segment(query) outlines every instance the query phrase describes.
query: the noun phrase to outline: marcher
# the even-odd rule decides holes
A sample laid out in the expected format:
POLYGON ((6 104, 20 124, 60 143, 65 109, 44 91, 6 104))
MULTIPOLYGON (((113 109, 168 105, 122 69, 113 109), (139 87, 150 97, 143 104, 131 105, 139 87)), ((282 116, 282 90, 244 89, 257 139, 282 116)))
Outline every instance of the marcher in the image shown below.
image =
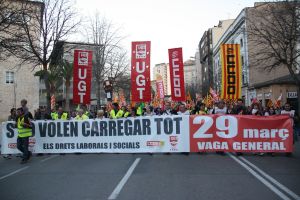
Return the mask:
POLYGON ((17 108, 19 109, 17 111, 18 115, 16 119, 16 125, 18 133, 17 143, 17 147, 23 154, 21 164, 27 163, 27 162, 30 158, 32 153, 29 150, 29 137, 33 136, 32 135, 32 128, 30 120, 32 119, 32 116, 28 110, 26 114, 25 113, 23 109, 24 108, 17 108))
MULTIPOLYGON (((8 117, 8 121, 16 121, 17 116, 16 111, 15 107, 14 109, 13 107, 10 111, 10 115, 8 117)), ((3 158, 7 159, 11 159, 12 157, 12 155, 10 154, 6 155, 3 155, 3 158)))
POLYGON ((298 123, 299 120, 298 116, 295 114, 295 110, 293 110, 291 109, 291 105, 289 103, 285 103, 284 108, 284 110, 281 110, 281 115, 289 115, 293 120, 293 127, 294 131, 293 136, 293 144, 298 140, 295 128, 297 123, 298 123))
POLYGON ((68 113, 63 111, 63 108, 61 107, 59 107, 57 111, 58 112, 55 112, 51 115, 53 120, 60 120, 58 119, 63 120, 67 120, 68 118, 68 113))
MULTIPOLYGON (((214 114, 225 115, 227 112, 227 108, 225 106, 225 102, 222 100, 220 100, 216 105, 214 109, 213 110, 212 114, 214 114)), ((217 154, 225 155, 224 151, 216 151, 217 154)))
POLYGON ((148 105, 147 105, 145 109, 144 116, 153 116, 154 115, 153 108, 152 106, 148 105))
POLYGON ((48 114, 46 109, 45 107, 41 107, 35 114, 34 119, 37 120, 50 120, 52 119, 50 115, 48 114))
POLYGON ((176 113, 179 115, 190 115, 190 112, 186 109, 186 105, 182 103, 179 105, 179 111, 176 113))
MULTIPOLYGON (((247 109, 244 105, 244 103, 242 99, 238 99, 237 101, 237 105, 233 108, 233 114, 242 115, 246 115, 247 113, 247 109)), ((237 157, 238 156, 242 155, 244 154, 240 152, 236 152, 237 157)))
POLYGON ((225 107, 225 102, 222 100, 220 100, 216 105, 212 112, 212 114, 218 114, 225 115, 227 112, 227 107, 225 107))
POLYGON ((97 119, 101 119, 99 120, 105 119, 104 112, 105 111, 101 109, 97 111, 97 119))
POLYGON ((163 112, 162 111, 162 115, 177 115, 177 112, 171 108, 171 103, 170 102, 166 102, 165 104, 165 108, 163 112))
POLYGON ((10 111, 10 115, 8 117, 8 121, 15 121, 17 117, 16 110, 16 108, 12 108, 10 111))
POLYGON ((113 103, 112 106, 112 108, 110 112, 110 118, 113 119, 117 119, 118 118, 117 114, 119 110, 119 106, 118 103, 113 103))
POLYGON ((75 120, 86 120, 90 118, 84 114, 82 113, 84 113, 83 109, 79 109, 78 112, 77 117, 76 115, 75 120))

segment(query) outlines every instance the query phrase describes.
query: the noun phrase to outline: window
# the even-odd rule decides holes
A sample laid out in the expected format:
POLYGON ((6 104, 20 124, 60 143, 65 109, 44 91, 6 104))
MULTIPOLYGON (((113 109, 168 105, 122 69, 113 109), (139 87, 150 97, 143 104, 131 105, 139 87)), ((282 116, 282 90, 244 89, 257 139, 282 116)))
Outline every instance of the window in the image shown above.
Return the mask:
POLYGON ((14 82, 14 72, 8 71, 7 71, 5 76, 5 80, 7 81, 4 81, 8 84, 13 84, 14 82))
POLYGON ((243 39, 241 37, 240 42, 241 47, 243 47, 243 39))

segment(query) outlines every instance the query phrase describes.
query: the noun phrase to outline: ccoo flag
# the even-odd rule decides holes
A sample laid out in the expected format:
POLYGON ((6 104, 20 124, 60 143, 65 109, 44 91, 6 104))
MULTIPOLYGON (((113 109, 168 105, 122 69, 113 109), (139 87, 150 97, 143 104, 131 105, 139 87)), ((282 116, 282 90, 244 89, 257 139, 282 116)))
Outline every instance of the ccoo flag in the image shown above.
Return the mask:
POLYGON ((182 52, 182 48, 174 48, 172 49, 168 49, 169 56, 170 74, 172 100, 175 101, 185 101, 186 99, 185 93, 184 76, 183 59, 182 52))
POLYGON ((223 44, 221 45, 222 69, 222 73, 221 94, 221 98, 224 99, 237 99, 241 98, 241 74, 242 70, 240 54, 240 45, 238 44, 223 44))

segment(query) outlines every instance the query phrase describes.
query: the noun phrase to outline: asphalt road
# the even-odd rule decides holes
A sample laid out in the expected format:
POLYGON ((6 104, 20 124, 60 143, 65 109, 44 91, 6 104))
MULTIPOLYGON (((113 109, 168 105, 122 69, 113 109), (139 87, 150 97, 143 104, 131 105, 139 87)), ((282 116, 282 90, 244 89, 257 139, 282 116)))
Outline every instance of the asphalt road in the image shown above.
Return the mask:
POLYGON ((19 165, 20 159, 14 156, 11 160, 0 159, 0 200, 56 200, 100 200, 104 199, 141 200, 149 199, 175 200, 222 199, 239 200, 254 199, 258 200, 295 199, 300 199, 300 143, 298 142, 292 157, 287 157, 281 153, 273 157, 266 155, 262 157, 250 154, 237 157, 233 154, 221 155, 212 153, 200 154, 173 154, 169 155, 163 154, 87 154, 47 155, 39 157, 34 156, 27 164, 19 165))

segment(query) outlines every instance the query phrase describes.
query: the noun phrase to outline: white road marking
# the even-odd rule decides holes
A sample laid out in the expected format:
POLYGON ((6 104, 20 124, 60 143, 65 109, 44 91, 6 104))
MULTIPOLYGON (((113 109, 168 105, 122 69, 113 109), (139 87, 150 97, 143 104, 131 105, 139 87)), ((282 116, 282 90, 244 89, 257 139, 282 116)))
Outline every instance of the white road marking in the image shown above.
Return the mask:
POLYGON ((109 200, 113 200, 117 198, 120 192, 121 191, 125 184, 128 180, 136 167, 141 159, 142 158, 137 158, 130 167, 122 179, 111 194, 108 198, 109 200))
POLYGON ((50 156, 40 161, 40 162, 44 162, 48 160, 52 159, 59 156, 60 155, 53 155, 55 156, 50 156))
POLYGON ((22 171, 28 168, 29 168, 29 166, 25 166, 27 167, 24 167, 20 169, 14 171, 4 176, 0 177, 0 180, 2 180, 17 173, 22 171))
POLYGON ((270 189, 282 199, 285 200, 289 200, 291 199, 275 187, 264 178, 261 176, 256 172, 244 163, 234 156, 230 154, 228 154, 230 157, 243 167, 247 170, 255 177, 270 189))
POLYGON ((257 171, 270 181, 278 187, 294 198, 298 200, 300 199, 300 196, 299 196, 285 186, 280 183, 269 175, 262 170, 246 159, 242 157, 239 158, 242 160, 257 171))

